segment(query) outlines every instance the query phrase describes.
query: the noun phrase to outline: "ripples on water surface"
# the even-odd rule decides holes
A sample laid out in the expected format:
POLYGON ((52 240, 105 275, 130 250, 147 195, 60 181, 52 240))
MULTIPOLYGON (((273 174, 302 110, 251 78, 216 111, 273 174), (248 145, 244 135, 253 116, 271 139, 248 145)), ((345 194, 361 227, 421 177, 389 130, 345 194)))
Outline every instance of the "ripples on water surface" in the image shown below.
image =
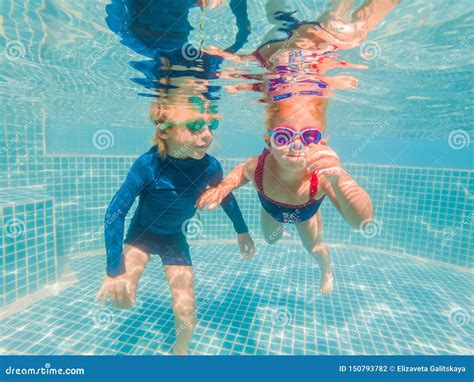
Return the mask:
MULTIPOLYGON (((137 94, 155 96, 149 85, 160 83, 153 72, 152 53, 145 57, 148 50, 122 32, 120 36, 111 31, 105 20, 106 1, 71 3, 56 1, 37 1, 25 7, 21 3, 11 2, 4 4, 4 22, 2 34, 6 41, 10 56, 21 55, 22 60, 4 60, 4 92, 16 95, 11 103, 25 101, 32 102, 57 121, 79 127, 86 125, 120 126, 143 128, 148 112, 148 104, 137 94)), ((359 49, 341 51, 340 59, 369 66, 368 70, 341 70, 358 79, 358 89, 336 91, 330 110, 333 128, 338 134, 354 136, 369 134, 385 120, 384 135, 446 139, 445 126, 454 124, 460 129, 471 131, 470 119, 472 94, 469 84, 472 77, 472 35, 468 32, 474 14, 468 2, 403 2, 395 8, 376 30, 370 33, 365 44, 359 49)), ((256 81, 242 79, 242 75, 262 73, 258 63, 224 63, 219 66, 217 74, 224 72, 237 79, 210 79, 211 98, 222 98, 220 110, 228 129, 234 128, 239 131, 255 129, 251 116, 262 113, 261 105, 256 101, 262 97, 257 92, 241 91, 233 94, 219 87, 256 81), (238 113, 232 111, 231 104, 246 104, 238 113)), ((202 12, 197 6, 189 10, 190 48, 215 45, 224 48, 234 45, 237 30, 236 19, 228 7, 223 6, 215 10, 202 12)), ((249 2, 248 9, 251 33, 240 37, 245 43, 238 53, 250 53, 263 42, 274 26, 267 19, 263 2, 249 2)), ((326 8, 324 3, 312 1, 290 1, 286 6, 286 10, 297 10, 293 15, 297 20, 314 20, 326 8)), ((194 66, 202 66, 202 52, 188 51, 194 66)), ((188 89, 180 90, 186 93, 200 91, 188 89)))

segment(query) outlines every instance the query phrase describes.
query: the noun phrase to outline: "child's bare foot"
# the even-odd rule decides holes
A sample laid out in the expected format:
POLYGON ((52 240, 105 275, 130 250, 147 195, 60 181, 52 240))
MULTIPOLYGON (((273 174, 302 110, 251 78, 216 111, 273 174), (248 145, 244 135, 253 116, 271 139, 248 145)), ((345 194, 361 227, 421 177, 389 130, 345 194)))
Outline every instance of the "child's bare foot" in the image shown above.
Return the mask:
POLYGON ((173 354, 176 355, 189 355, 189 351, 188 346, 187 344, 183 344, 176 341, 173 346, 173 354))
POLYGON ((324 295, 331 293, 332 293, 333 289, 333 275, 331 270, 329 268, 329 271, 321 272, 321 276, 320 289, 321 294, 324 295))
POLYGON ((331 264, 330 254, 327 246, 323 244, 323 248, 315 254, 313 255, 318 262, 321 274, 320 289, 321 294, 324 295, 331 293, 333 290, 333 276, 331 264))

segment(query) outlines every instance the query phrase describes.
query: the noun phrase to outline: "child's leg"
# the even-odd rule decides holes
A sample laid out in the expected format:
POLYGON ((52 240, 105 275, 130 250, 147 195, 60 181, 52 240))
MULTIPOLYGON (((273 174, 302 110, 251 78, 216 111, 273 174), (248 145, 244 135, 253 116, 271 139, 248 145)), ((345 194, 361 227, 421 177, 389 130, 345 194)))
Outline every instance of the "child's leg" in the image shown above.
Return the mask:
POLYGON ((122 302, 118 301, 113 301, 112 304, 116 309, 130 309, 133 305, 135 300, 135 296, 139 280, 149 260, 150 254, 137 247, 125 244, 123 250, 124 259, 126 272, 129 274, 132 281, 129 293, 124 293, 124 298, 122 302))
POLYGON ((399 2, 399 0, 365 0, 363 4, 356 10, 353 17, 353 21, 355 24, 360 23, 363 25, 363 29, 368 33, 370 30, 374 29, 399 2))
POLYGON ((330 9, 318 20, 328 33, 324 35, 327 41, 335 44, 344 49, 349 49, 359 46, 365 39, 368 33, 378 25, 394 7, 398 4, 399 0, 365 0, 361 6, 350 16, 353 1, 332 1, 330 5, 330 9))
POLYGON ((322 23, 326 23, 331 20, 337 20, 344 21, 348 23, 351 22, 351 16, 353 8, 355 1, 353 0, 329 0, 326 11, 318 18, 318 22, 322 23))
POLYGON ((186 355, 189 351, 188 347, 195 328, 197 319, 195 309, 194 284, 194 278, 192 266, 172 265, 165 265, 164 268, 172 296, 173 309, 175 317, 176 340, 173 349, 174 355, 186 355))
POLYGON ((328 246, 322 242, 322 220, 321 211, 319 211, 312 218, 304 222, 296 223, 296 227, 301 238, 303 244, 306 249, 318 262, 320 268, 321 274, 320 290, 322 295, 333 292, 333 279, 331 265, 330 255, 328 246))
POLYGON ((277 221, 262 208, 260 213, 262 233, 263 233, 265 240, 268 244, 275 244, 282 236, 284 231, 284 227, 283 223, 277 221))

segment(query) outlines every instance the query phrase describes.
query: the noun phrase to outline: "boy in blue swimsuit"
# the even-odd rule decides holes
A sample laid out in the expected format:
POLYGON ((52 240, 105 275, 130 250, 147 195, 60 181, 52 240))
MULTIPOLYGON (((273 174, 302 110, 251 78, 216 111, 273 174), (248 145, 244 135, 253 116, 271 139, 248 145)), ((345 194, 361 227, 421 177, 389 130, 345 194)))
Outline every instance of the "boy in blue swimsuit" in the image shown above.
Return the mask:
MULTIPOLYGON (((152 147, 134 162, 124 182, 111 201, 106 213, 105 238, 107 253, 107 271, 101 288, 96 297, 96 302, 102 295, 102 306, 109 296, 115 308, 128 309, 133 305, 139 280, 152 253, 160 255, 172 295, 177 335, 173 350, 175 354, 187 354, 189 345, 196 322, 193 269, 185 233, 187 224, 194 214, 196 201, 208 186, 215 186, 223 180, 223 173, 219 160, 206 153, 212 142, 212 132, 219 124, 214 115, 200 108, 161 104, 152 108, 152 115, 157 127, 152 147), (125 217, 138 195, 139 203, 123 243, 125 217)), ((246 258, 253 256, 254 245, 235 198, 231 194, 220 203, 236 230, 242 255, 246 258)), ((201 103, 210 102, 193 99, 189 104, 201 103)))

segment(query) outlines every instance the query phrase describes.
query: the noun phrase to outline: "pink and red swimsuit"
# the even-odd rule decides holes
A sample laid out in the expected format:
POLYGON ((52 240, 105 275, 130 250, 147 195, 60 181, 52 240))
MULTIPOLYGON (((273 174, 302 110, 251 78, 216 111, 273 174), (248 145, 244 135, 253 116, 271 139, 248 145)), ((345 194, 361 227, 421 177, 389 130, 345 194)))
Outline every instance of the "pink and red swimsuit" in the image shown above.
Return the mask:
POLYGON ((283 223, 295 223, 304 221, 309 219, 316 214, 325 196, 325 195, 318 200, 313 199, 317 192, 318 188, 318 179, 316 173, 312 174, 310 189, 310 200, 306 203, 299 205, 292 205, 276 201, 265 195, 263 188, 263 175, 265 159, 270 152, 266 147, 258 158, 258 162, 254 177, 258 195, 262 206, 267 213, 268 213, 276 220, 283 223))

